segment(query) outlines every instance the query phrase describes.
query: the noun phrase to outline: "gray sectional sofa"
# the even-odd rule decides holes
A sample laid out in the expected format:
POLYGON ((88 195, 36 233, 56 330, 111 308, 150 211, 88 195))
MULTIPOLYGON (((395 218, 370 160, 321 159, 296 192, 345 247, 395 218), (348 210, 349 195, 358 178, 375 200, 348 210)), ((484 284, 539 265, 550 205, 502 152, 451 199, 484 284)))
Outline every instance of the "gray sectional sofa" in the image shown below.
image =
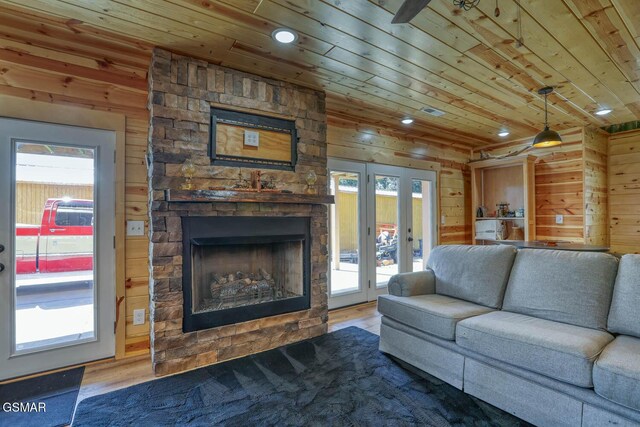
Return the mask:
POLYGON ((625 255, 619 260, 610 254, 528 249, 517 250, 510 246, 474 246, 454 245, 436 247, 431 254, 426 271, 394 275, 388 283, 389 295, 379 296, 378 309, 382 315, 380 350, 422 370, 466 392, 534 424, 542 426, 640 426, 640 255, 625 255))

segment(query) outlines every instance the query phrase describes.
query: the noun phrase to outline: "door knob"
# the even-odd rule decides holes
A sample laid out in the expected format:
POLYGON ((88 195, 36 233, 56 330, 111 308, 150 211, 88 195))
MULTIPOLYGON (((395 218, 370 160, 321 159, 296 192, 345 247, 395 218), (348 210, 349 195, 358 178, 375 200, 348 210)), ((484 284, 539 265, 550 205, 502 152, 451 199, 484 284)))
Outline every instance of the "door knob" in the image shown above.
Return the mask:
POLYGON ((412 237, 408 237, 407 241, 408 240, 410 242, 412 242, 414 239, 412 237))
POLYGON ((2 265, 0 262, 0 272, 4 271, 5 267, 3 263, 2 265))
POLYGON ((0 253, 2 253, 5 249, 4 245, 0 244, 0 253))

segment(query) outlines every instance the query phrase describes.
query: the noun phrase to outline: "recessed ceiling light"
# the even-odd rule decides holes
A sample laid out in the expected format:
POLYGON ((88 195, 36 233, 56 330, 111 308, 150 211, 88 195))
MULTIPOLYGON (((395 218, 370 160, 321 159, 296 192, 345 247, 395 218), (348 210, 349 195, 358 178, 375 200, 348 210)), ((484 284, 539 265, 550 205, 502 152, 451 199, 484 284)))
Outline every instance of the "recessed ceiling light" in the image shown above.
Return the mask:
POLYGON ((501 131, 497 134, 501 137, 505 137, 509 135, 510 133, 508 131, 504 130, 505 131, 501 131))
POLYGON ((415 121, 411 118, 405 118, 401 120, 402 123, 407 125, 412 123, 415 121))
POLYGON ((298 36, 296 32, 290 29, 284 28, 278 28, 272 32, 272 37, 277 41, 284 44, 289 44, 297 40, 298 36))
POLYGON ((595 112, 596 115, 603 116, 608 114, 612 112, 612 109, 608 109, 604 108, 606 109, 601 109, 595 112))

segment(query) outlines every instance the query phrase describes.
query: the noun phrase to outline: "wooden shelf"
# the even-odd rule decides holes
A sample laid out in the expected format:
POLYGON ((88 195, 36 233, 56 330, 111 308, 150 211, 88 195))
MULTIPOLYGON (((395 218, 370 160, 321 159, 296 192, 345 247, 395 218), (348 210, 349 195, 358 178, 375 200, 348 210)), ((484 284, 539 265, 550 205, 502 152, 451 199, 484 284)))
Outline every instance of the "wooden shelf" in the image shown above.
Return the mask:
POLYGON ((505 240, 490 239, 486 238, 486 239, 479 238, 475 240, 493 242, 508 242, 506 243, 513 242, 518 242, 521 240, 513 240, 503 239, 505 240))
POLYGON ((478 220, 524 220, 527 218, 525 217, 476 217, 473 219, 478 220))
POLYGON ((267 192, 248 192, 229 190, 165 190, 166 200, 170 202, 180 202, 184 203, 189 202, 227 202, 234 203, 238 202, 259 203, 311 204, 335 204, 334 196, 330 195, 302 194, 287 193, 267 192))

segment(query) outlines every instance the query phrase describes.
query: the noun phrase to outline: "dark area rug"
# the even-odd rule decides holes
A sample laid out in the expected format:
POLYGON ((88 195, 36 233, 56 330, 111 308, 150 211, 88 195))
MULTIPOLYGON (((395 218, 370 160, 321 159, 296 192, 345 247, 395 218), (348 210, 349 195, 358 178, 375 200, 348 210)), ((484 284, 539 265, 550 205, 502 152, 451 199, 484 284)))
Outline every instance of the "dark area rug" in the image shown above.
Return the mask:
POLYGON ((78 405, 73 426, 135 425, 140 426, 188 425, 197 426, 225 425, 234 426, 294 425, 305 426, 371 426, 390 425, 463 426, 524 426, 528 424, 500 410, 469 396, 449 385, 432 377, 424 378, 406 370, 378 350, 379 337, 355 326, 329 334, 262 353, 141 384, 84 400, 78 405))
POLYGON ((70 425, 84 372, 84 366, 68 370, 32 378, 0 386, 0 426, 37 426, 41 427, 70 425), (25 412, 19 411, 20 407, 15 404, 23 404, 23 409, 29 409, 25 412))

